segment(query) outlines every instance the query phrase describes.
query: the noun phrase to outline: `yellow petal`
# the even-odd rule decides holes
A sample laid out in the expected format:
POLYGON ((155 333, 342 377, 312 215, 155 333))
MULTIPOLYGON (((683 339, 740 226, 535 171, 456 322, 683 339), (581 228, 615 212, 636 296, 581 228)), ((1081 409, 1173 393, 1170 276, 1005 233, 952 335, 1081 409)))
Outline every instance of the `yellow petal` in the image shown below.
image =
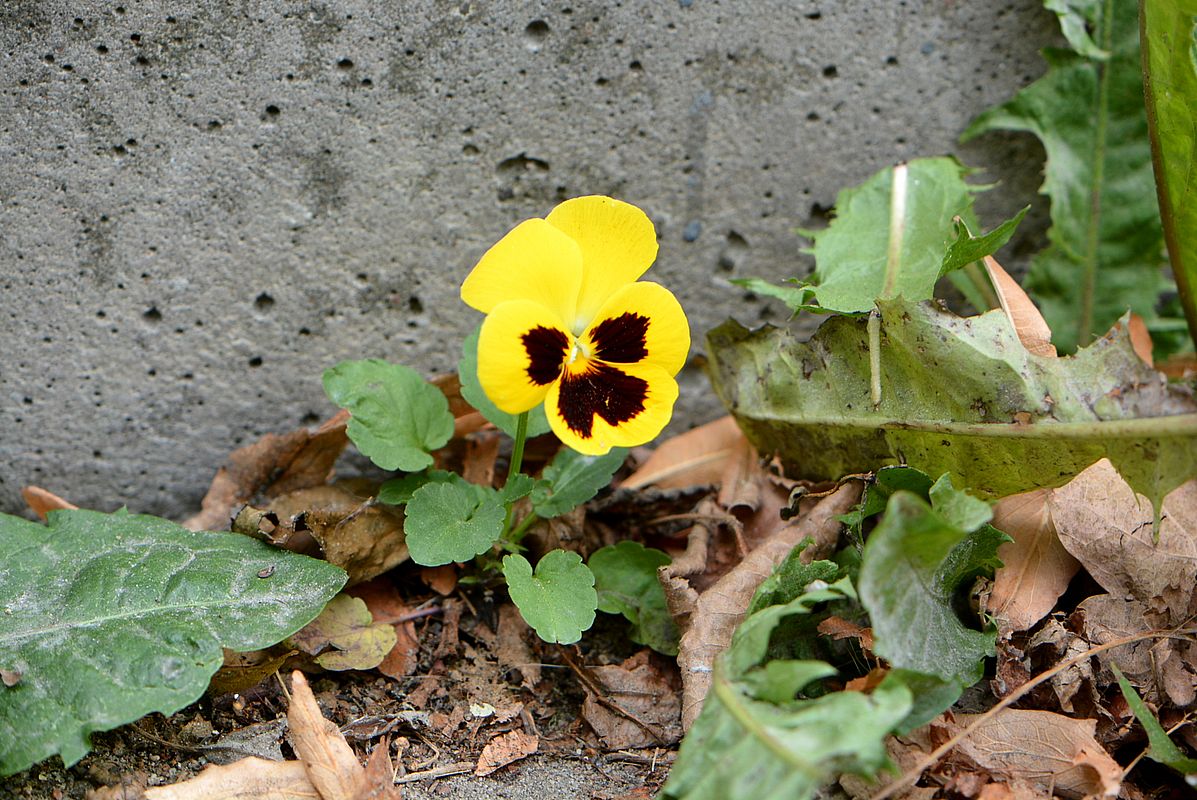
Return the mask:
POLYGON ((518 299, 531 300, 551 310, 567 321, 573 318, 582 278, 582 256, 578 243, 542 219, 531 219, 519 224, 487 251, 464 281, 460 295, 467 304, 484 313, 489 313, 501 303, 518 299))
POLYGON ((662 368, 671 375, 675 375, 685 363, 690 344, 690 333, 687 319, 681 305, 670 291, 656 283, 644 281, 625 285, 614 293, 601 308, 581 338, 592 357, 608 363, 651 363, 662 368))
POLYGON ((607 364, 590 360, 580 372, 569 370, 562 380, 551 386, 545 399, 545 407, 551 429, 565 445, 584 454, 601 456, 615 446, 630 447, 645 443, 656 437, 669 421, 678 395, 678 384, 663 368, 650 364, 607 364))
POLYGON ((512 300, 496 306, 486 318, 480 330, 478 346, 478 379, 485 393, 501 410, 511 414, 518 414, 531 409, 543 400, 551 385, 558 380, 573 342, 559 316, 541 304, 526 300, 512 300))
POLYGON ((583 278, 575 317, 565 319, 573 323, 575 333, 580 333, 611 294, 622 285, 636 281, 651 265, 655 259, 658 248, 654 226, 645 213, 636 206, 604 196, 586 196, 565 201, 552 210, 546 221, 570 236, 582 248, 583 278))

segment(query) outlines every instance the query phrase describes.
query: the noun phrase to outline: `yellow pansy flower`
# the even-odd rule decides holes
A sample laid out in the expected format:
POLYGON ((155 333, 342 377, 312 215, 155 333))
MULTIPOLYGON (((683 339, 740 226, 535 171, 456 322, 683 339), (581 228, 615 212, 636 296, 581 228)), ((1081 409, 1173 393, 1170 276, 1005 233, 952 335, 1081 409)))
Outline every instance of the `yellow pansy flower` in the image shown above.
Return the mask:
POLYGON ((616 446, 629 447, 651 441, 669 421, 679 391, 674 377, 685 362, 690 343, 689 324, 675 296, 657 283, 636 280, 652 265, 658 250, 653 222, 637 207, 605 196, 586 196, 563 201, 545 219, 530 219, 518 225, 486 252, 461 286, 462 300, 486 315, 478 341, 478 378, 486 394, 501 410, 516 415, 543 403, 552 431, 568 446, 585 454, 600 455, 616 446))

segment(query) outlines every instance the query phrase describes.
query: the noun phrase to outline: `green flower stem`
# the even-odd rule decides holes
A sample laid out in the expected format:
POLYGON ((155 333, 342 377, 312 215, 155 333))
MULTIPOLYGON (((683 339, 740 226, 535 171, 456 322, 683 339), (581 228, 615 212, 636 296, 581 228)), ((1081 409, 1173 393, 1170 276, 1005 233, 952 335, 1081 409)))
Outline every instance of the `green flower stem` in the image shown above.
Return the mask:
MULTIPOLYGON (((522 412, 517 419, 517 425, 507 478, 508 484, 519 474, 522 462, 527 433, 529 412, 522 412)), ((507 501, 506 506, 506 515, 501 539, 507 539, 511 528, 514 501, 507 501)))
POLYGON ((529 513, 519 524, 505 539, 509 542, 515 544, 520 542, 529 529, 540 517, 534 513, 529 513))

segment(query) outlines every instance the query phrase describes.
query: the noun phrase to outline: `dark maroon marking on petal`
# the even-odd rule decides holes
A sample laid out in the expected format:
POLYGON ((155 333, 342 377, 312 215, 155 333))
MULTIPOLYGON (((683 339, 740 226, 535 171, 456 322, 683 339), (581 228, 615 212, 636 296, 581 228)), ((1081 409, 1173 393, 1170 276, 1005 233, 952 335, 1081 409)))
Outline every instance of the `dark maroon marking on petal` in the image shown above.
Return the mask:
POLYGON ((521 340, 529 359, 529 365, 526 370, 529 380, 538 385, 547 385, 558 379, 561 375, 562 368, 569 342, 565 333, 557 329, 541 326, 537 326, 522 335, 521 340))
POLYGON ((611 363, 637 363, 647 356, 646 337, 649 325, 649 317, 627 311, 620 316, 606 319, 592 328, 590 336, 595 348, 594 358, 611 363))
POLYGON ((587 372, 574 375, 567 373, 562 377, 559 393, 558 410, 569 428, 583 439, 592 436, 594 417, 598 415, 609 424, 614 425, 630 420, 644 411, 648 390, 648 383, 641 378, 629 375, 610 365, 599 362, 592 362, 587 372))

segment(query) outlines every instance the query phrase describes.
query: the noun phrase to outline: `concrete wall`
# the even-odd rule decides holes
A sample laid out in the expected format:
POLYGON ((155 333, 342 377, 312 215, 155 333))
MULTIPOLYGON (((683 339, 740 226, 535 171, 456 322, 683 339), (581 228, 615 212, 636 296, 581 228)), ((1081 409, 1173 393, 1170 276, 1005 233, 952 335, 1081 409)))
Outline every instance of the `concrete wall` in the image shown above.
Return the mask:
MULTIPOLYGON (((729 286, 733 276, 786 277, 808 271, 794 227, 820 225, 838 190, 897 160, 954 151, 1007 185, 981 203, 985 223, 1034 199, 1042 151, 1026 140, 993 138, 961 149, 953 141, 973 114, 1005 98, 1045 69, 1036 51, 1055 38, 1055 22, 1037 0, 820 0, 558 0, 554 3, 469 0, 207 0, 4 0, 0 19, 0 511, 20 511, 19 486, 35 482, 89 507, 182 515, 196 507, 212 473, 231 449, 261 434, 315 422, 333 411, 320 388, 320 372, 342 358, 385 357, 433 374, 454 369, 460 338, 479 318, 457 299, 457 286, 480 254, 512 225, 576 194, 605 193, 637 203, 657 222, 662 250, 651 276, 672 288, 690 312, 695 338, 730 314, 746 322, 785 319, 780 309, 729 286)), ((718 413, 699 368, 686 369, 677 425, 701 421, 718 413)))

